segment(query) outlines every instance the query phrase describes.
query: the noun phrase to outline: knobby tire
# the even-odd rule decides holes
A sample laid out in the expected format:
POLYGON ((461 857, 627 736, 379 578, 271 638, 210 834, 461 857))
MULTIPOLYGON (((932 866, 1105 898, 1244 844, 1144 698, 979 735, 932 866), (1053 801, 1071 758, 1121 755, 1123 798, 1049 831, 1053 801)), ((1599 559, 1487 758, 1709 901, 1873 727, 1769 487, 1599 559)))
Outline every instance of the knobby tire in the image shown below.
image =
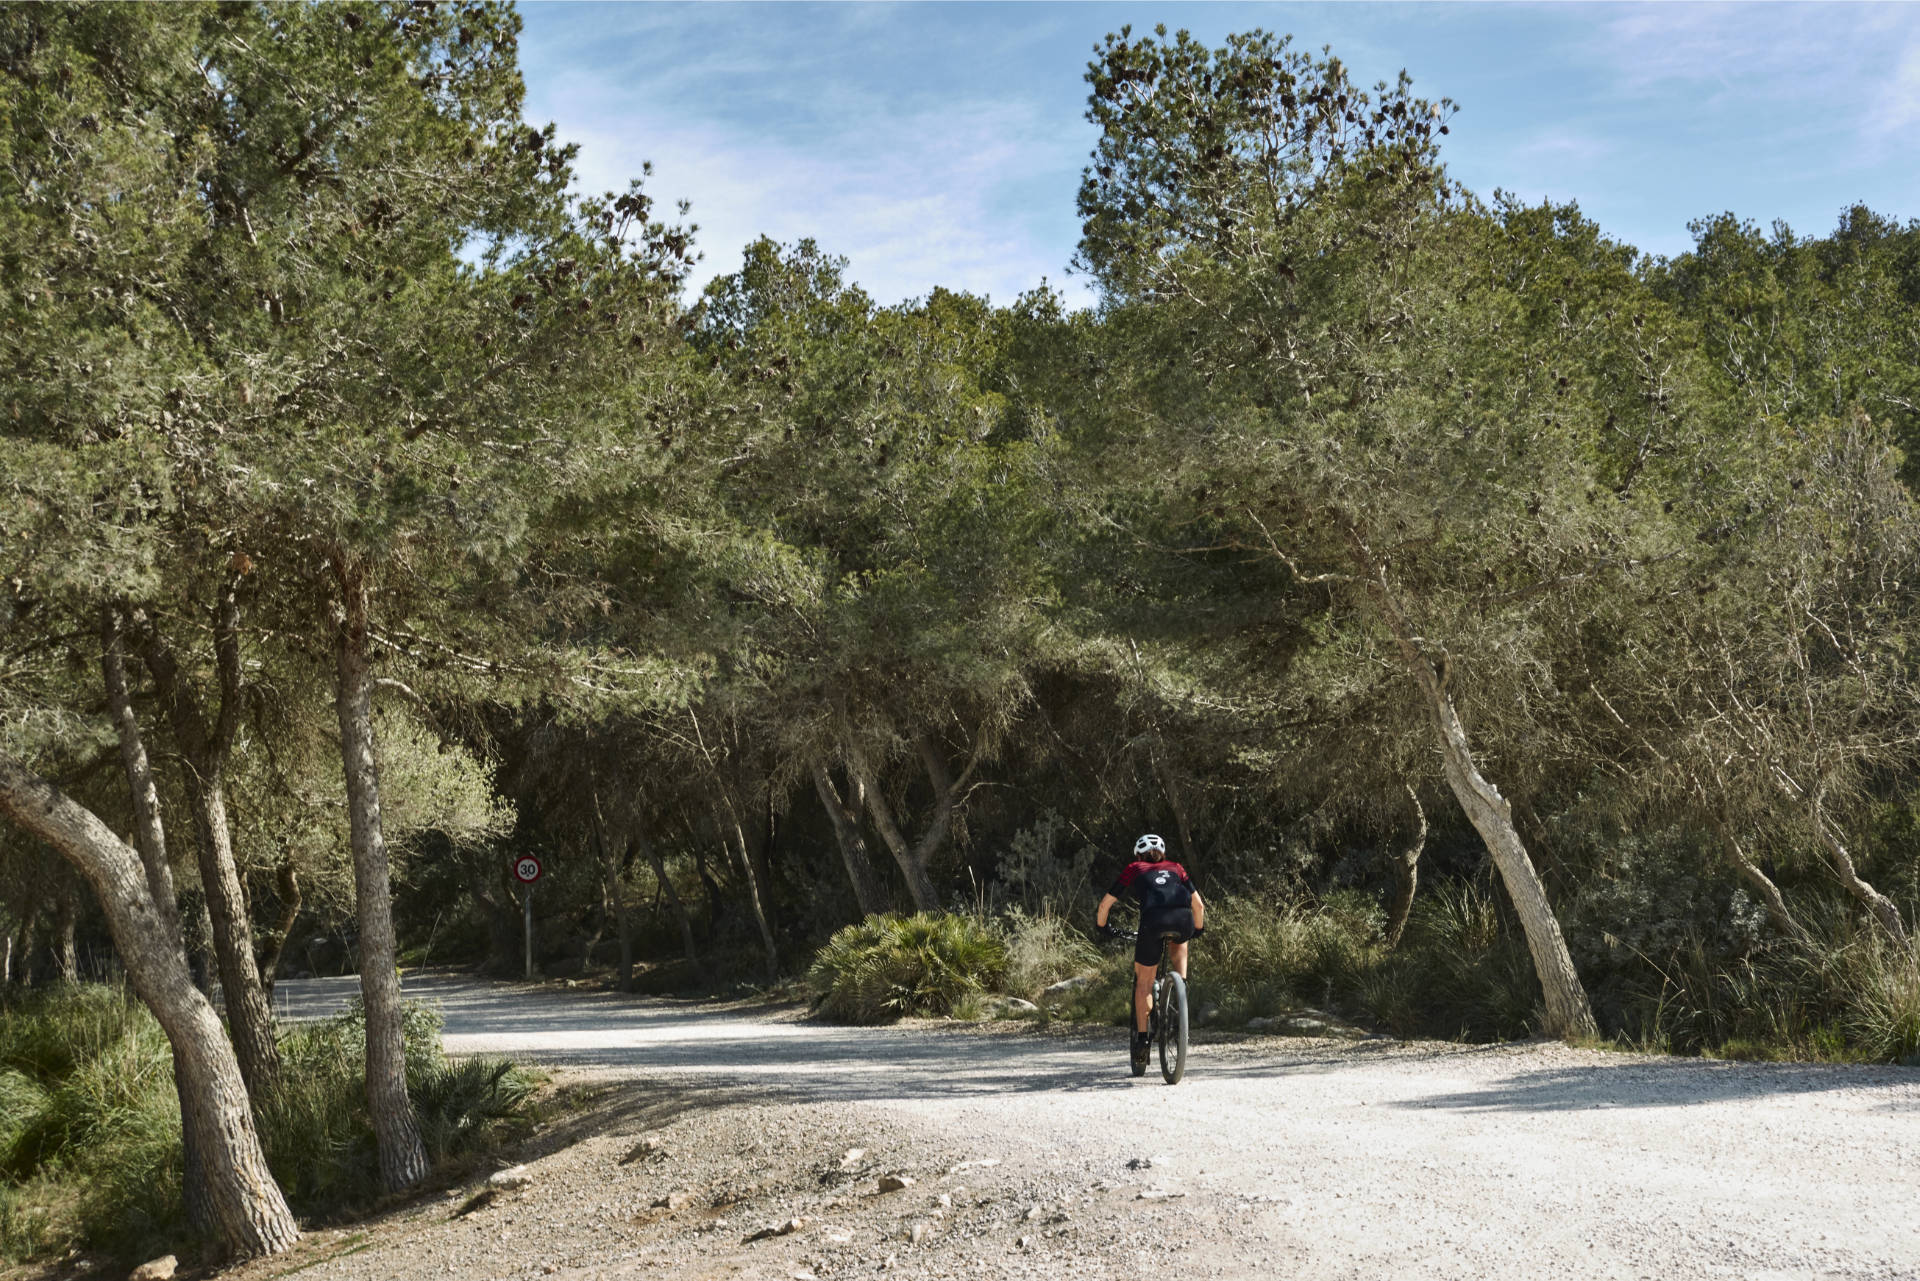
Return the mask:
POLYGON ((1162 1074, 1168 1084, 1178 1084, 1184 1075, 1189 1041, 1188 1003, 1185 981, 1178 973, 1169 971, 1162 979, 1160 997, 1155 1003, 1158 1016, 1157 1036, 1162 1074))

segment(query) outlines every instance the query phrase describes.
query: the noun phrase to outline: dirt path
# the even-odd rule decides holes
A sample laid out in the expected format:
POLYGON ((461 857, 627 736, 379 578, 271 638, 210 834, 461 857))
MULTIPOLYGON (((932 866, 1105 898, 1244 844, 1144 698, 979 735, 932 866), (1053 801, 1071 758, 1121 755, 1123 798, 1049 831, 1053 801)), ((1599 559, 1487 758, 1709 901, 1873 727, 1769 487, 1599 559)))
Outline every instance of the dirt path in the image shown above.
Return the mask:
MULTIPOLYGON (((852 1029, 811 1025, 795 1015, 435 978, 408 981, 410 993, 442 1003, 450 1052, 507 1052, 553 1065, 566 1080, 606 1082, 600 1106, 532 1159, 533 1185, 460 1217, 453 1213, 478 1185, 397 1212, 363 1236, 317 1233, 297 1259, 253 1266, 240 1276, 266 1278, 306 1264, 301 1277, 845 1277, 959 1277, 1920 1278, 1920 1070, 1643 1059, 1540 1044, 1490 1047, 1287 1039, 1203 1040, 1180 1087, 1127 1077, 1117 1030, 1040 1031, 1019 1026, 852 1029), (756 1242, 749 1235, 799 1218, 798 1230, 756 1242), (903 1191, 877 1192, 883 1173, 916 1180, 903 1191), (623 1162, 644 1135, 660 1149, 623 1162)), ((324 1010, 352 981, 281 984, 284 1015, 324 1010)))

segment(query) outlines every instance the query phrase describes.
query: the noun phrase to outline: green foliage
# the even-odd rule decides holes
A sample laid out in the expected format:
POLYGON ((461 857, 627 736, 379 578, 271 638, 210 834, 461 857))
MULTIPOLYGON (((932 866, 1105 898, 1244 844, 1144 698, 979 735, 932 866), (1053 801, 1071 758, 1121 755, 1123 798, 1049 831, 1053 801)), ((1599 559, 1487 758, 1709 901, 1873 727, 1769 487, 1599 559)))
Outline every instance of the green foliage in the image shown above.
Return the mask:
POLYGON ((1377 907, 1370 914, 1344 894, 1323 903, 1270 902, 1254 895, 1208 898, 1208 933, 1195 955, 1205 959, 1190 964, 1197 991, 1205 991, 1207 1001, 1219 1003, 1224 1020, 1237 1021, 1304 1005, 1329 1006, 1344 1000, 1354 980, 1369 967, 1376 953, 1380 921, 1377 907))
POLYGON ((1007 944, 997 929, 967 915, 923 913, 908 917, 875 916, 837 932, 816 955, 808 974, 820 1013, 833 1020, 861 1024, 886 1022, 906 1016, 934 1016, 953 1013, 967 997, 999 989, 1008 969, 1007 944))
POLYGON ((1416 900, 1401 947, 1388 959, 1371 987, 1363 993, 1384 1025, 1400 1035, 1421 1034, 1473 1040, 1514 1039, 1531 1034, 1538 1016, 1539 986, 1525 945, 1492 895, 1471 884, 1441 885, 1416 900))
MULTIPOLYGON (((288 1083, 262 1115, 262 1141, 277 1179, 297 1212, 330 1214, 366 1205, 379 1193, 377 1154, 364 1094, 364 1014, 356 1003, 340 1015, 291 1028, 281 1036, 288 1083)), ((428 1006, 409 1002, 403 1011, 407 1088, 431 1156, 436 1162, 494 1143, 514 1133, 513 1120, 539 1079, 506 1060, 485 1058, 448 1062, 440 1048, 440 1016, 428 1006)))
MULTIPOLYGON (((179 1116, 167 1041, 143 1007, 120 988, 67 984, 6 1005, 0 1030, 0 1258, 36 1260, 73 1243, 134 1254, 175 1243, 181 1230, 179 1116)), ((308 1219, 365 1207, 379 1196, 377 1155, 365 1103, 363 1064, 364 1017, 353 1012, 287 1029, 282 1037, 285 1074, 282 1092, 261 1112, 261 1135, 271 1168, 297 1213, 308 1219)), ((503 1059, 447 1060, 440 1051, 438 1015, 412 1003, 405 1018, 408 1085, 430 1151, 437 1161, 485 1150, 523 1132, 526 1103, 539 1078, 503 1059)))
POLYGON ((179 1123, 167 1042, 144 1009, 123 990, 89 985, 62 985, 7 1004, 0 1025, 0 1087, 8 1120, 0 1124, 0 1242, 18 1259, 34 1257, 76 1238, 123 1250, 159 1238, 177 1225, 179 1214, 179 1123))
POLYGON ((1103 965, 1102 952, 1090 941, 1084 929, 1066 917, 1045 913, 1031 916, 1016 907, 1008 912, 1005 923, 1006 943, 1006 968, 1003 991, 1031 1000, 1049 985, 1067 978, 1096 973, 1103 965))

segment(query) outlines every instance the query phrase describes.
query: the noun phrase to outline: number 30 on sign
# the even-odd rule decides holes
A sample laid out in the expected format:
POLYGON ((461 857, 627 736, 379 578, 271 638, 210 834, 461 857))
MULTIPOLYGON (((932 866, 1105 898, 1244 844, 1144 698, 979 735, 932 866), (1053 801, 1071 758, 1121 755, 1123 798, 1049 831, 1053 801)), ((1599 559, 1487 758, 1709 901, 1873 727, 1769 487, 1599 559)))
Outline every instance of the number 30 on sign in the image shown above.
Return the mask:
POLYGON ((517 880, 530 885, 540 878, 542 870, 540 861, 531 855, 518 857, 513 866, 513 873, 517 880))

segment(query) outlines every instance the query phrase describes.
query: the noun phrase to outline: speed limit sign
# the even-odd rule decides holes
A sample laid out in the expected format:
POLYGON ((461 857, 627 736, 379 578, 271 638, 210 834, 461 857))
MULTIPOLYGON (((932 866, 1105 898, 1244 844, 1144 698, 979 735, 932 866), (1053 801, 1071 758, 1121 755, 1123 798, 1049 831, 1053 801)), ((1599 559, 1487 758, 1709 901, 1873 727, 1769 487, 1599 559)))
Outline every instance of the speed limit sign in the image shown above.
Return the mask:
POLYGON ((530 885, 539 879, 542 870, 540 861, 536 857, 529 855, 523 855, 516 859, 512 870, 516 879, 523 883, 530 885))

